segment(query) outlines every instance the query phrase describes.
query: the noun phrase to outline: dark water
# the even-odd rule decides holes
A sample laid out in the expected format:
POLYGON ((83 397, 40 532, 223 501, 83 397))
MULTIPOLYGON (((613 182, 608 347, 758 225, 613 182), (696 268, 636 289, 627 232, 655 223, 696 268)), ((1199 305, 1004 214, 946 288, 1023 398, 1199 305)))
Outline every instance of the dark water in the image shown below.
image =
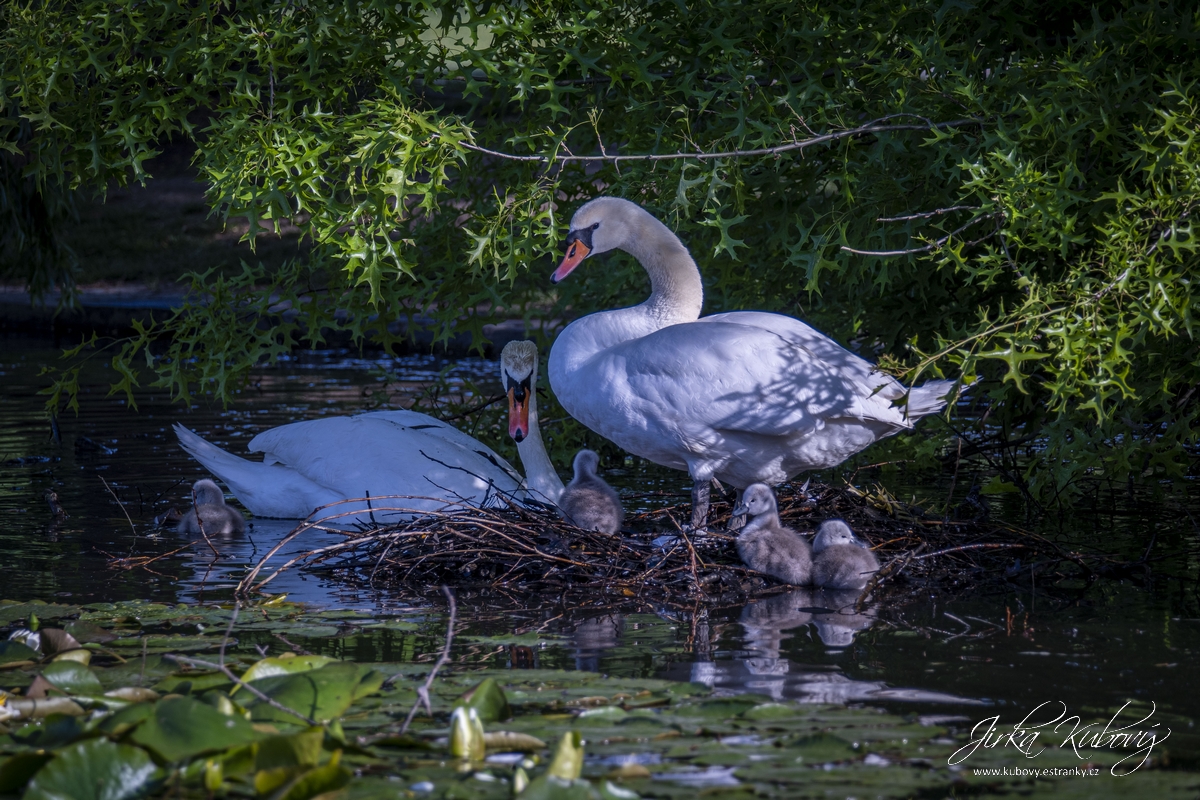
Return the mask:
MULTIPOLYGON (((1200 606, 1196 578, 1200 551, 1195 498, 1186 487, 1161 500, 1106 494, 1083 508, 1040 522, 1043 532, 1121 557, 1140 556, 1153 532, 1156 558, 1143 573, 1049 595, 1016 580, 1005 593, 943 600, 936 593, 902 613, 867 616, 813 614, 820 603, 803 593, 761 601, 747 608, 683 615, 668 612, 599 616, 577 610, 496 612, 470 608, 461 609, 463 660, 479 664, 578 668, 628 676, 655 676, 703 682, 721 689, 817 702, 868 703, 977 719, 1000 711, 1010 723, 1042 702, 1060 702, 1079 715, 1119 707, 1128 700, 1173 715, 1173 728, 1190 730, 1200 702, 1192 687, 1200 644, 1200 606)), ((247 536, 219 542, 219 559, 203 545, 190 548, 175 533, 155 533, 149 521, 168 507, 186 508, 189 484, 204 474, 177 445, 169 425, 177 420, 237 454, 254 434, 281 423, 362 409, 378 396, 386 370, 394 405, 450 369, 449 378, 495 388, 496 362, 467 359, 452 365, 432 357, 365 358, 336 353, 306 354, 259 371, 255 385, 231 409, 172 405, 161 391, 140 394, 136 412, 108 393, 101 372, 84 370, 79 417, 66 413, 60 421, 61 445, 52 441, 42 407, 40 368, 57 357, 52 348, 9 340, 0 359, 0 550, 4 551, 2 597, 83 602, 140 598, 183 603, 226 600, 243 571, 294 526, 288 521, 255 520, 247 536), (57 521, 42 496, 53 489, 70 517, 57 521), (142 568, 125 569, 114 558, 163 556, 142 568)), ((355 608, 402 620, 427 618, 429 611, 394 603, 385 594, 338 585, 319 574, 289 571, 270 588, 321 606, 355 608)), ((628 495, 686 488, 685 475, 635 468, 614 480, 628 495)), ((943 499, 946 481, 875 475, 901 498, 943 499)), ((412 658, 383 633, 355 639, 352 656, 363 660, 412 658)), ((997 503, 996 513, 1020 517, 1021 506, 997 503)), ((344 645, 313 639, 305 647, 326 650, 344 645)), ((316 547, 322 534, 314 531, 299 547, 316 547)))

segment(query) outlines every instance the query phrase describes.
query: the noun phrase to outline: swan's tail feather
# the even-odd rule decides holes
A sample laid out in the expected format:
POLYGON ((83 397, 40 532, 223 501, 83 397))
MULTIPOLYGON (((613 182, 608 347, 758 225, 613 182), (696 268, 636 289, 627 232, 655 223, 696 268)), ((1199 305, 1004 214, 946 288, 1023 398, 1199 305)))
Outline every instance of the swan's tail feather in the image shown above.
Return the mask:
POLYGON ((911 388, 907 394, 906 414, 909 419, 915 420, 925 416, 939 412, 946 406, 947 398, 958 382, 953 380, 935 380, 911 388))
POLYGON ((177 422, 173 427, 183 449, 211 473, 225 483, 244 506, 258 516, 282 516, 277 509, 269 508, 258 501, 258 488, 262 486, 264 465, 234 455, 214 445, 177 422))
POLYGON ((212 444, 179 423, 175 423, 173 427, 183 449, 213 474, 232 487, 232 482, 228 476, 235 476, 239 470, 251 469, 254 463, 232 454, 212 444))

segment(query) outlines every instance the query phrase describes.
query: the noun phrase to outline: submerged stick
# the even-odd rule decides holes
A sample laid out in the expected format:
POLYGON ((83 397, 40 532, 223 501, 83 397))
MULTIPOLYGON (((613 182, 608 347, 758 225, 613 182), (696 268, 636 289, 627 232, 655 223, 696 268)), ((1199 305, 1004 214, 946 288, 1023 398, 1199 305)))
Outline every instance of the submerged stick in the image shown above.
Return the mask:
POLYGON ((429 716, 433 715, 429 694, 429 690, 440 668, 448 661, 453 640, 456 617, 456 602, 454 593, 444 584, 441 588, 449 603, 449 618, 446 631, 445 642, 439 658, 428 675, 424 684, 417 688, 417 700, 410 710, 400 730, 400 734, 406 733, 419 708, 424 705, 429 716))

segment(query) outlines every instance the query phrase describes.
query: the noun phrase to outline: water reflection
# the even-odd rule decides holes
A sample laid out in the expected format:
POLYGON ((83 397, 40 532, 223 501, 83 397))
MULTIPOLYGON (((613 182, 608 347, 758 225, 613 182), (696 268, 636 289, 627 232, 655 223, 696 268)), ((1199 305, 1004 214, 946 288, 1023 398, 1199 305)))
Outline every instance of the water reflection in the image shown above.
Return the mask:
POLYGON ((807 664, 793 660, 794 652, 811 653, 818 648, 829 656, 853 645, 856 635, 874 625, 876 618, 871 609, 857 609, 858 592, 798 589, 751 602, 741 610, 740 619, 742 649, 733 658, 693 661, 685 678, 682 674, 683 665, 675 665, 668 677, 688 680, 706 685, 721 693, 751 692, 768 696, 777 701, 793 700, 806 703, 845 703, 886 700, 932 703, 978 704, 976 700, 933 691, 893 687, 882 681, 868 681, 851 678, 836 666, 807 664))

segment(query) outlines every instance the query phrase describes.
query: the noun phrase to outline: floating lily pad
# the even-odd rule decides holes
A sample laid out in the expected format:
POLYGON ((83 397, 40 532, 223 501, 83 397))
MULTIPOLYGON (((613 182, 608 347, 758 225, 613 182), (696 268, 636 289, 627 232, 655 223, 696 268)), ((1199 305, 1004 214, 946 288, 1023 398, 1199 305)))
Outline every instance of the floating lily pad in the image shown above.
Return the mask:
POLYGON ((0 642, 0 666, 15 663, 33 663, 39 660, 41 656, 37 651, 20 642, 4 640, 0 642))
POLYGON ((101 737, 67 747, 35 774, 23 796, 27 800, 131 800, 145 793, 151 788, 157 769, 148 754, 140 748, 113 743, 101 737))
MULTIPOLYGON (((280 704, 318 722, 331 720, 345 712, 354 701, 378 690, 385 678, 382 674, 368 667, 349 662, 334 662, 318 669, 296 674, 272 676, 253 681, 254 687, 280 704)), ((256 697, 244 699, 244 705, 255 721, 297 723, 297 717, 280 710, 256 697)))
POLYGON ((480 682, 461 697, 454 705, 475 709, 482 723, 489 723, 509 719, 512 715, 505 693, 494 679, 489 677, 480 682))
POLYGON ((223 714, 214 708, 186 697, 175 697, 162 700, 155 704, 154 713, 132 733, 131 740, 154 751, 167 761, 178 761, 208 752, 214 752, 266 738, 266 734, 257 730, 244 719, 223 714))
POLYGON ((103 687, 97 675, 87 666, 77 661, 71 660, 54 661, 42 670, 42 676, 56 688, 71 694, 84 695, 97 695, 103 693, 103 687))
MULTIPOLYGON (((242 681, 249 682, 268 677, 279 675, 297 674, 321 668, 335 660, 326 656, 314 655, 306 655, 287 658, 271 657, 262 659, 251 666, 241 677, 242 681)), ((235 687, 235 692, 241 687, 235 687)))

